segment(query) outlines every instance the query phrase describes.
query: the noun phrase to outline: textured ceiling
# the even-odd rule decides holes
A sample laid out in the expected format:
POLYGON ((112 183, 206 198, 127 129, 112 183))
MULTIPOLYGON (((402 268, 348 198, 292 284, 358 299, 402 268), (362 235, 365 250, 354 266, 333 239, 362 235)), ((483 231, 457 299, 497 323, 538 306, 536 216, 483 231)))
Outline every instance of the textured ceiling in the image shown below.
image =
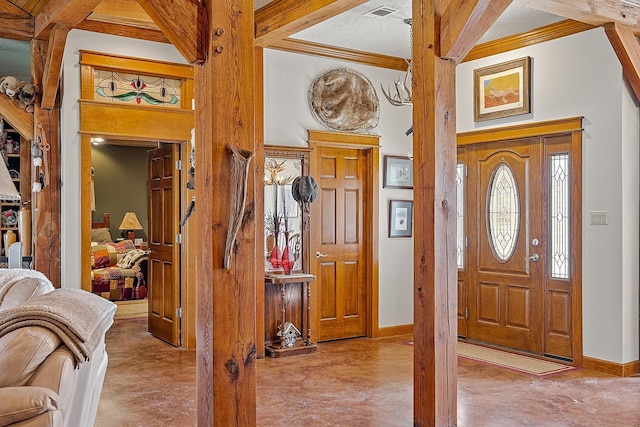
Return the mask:
MULTIPOLYGON (((291 37, 303 40, 363 51, 402 57, 410 57, 410 26, 402 22, 406 18, 411 18, 412 0, 372 0, 344 13, 295 34, 291 37), (389 7, 399 11, 382 18, 378 18, 362 15, 381 6, 389 7)), ((565 19, 554 15, 528 8, 515 0, 479 42, 485 42, 527 31, 565 19)))
MULTIPOLYGON (((401 57, 410 57, 410 26, 402 22, 406 18, 411 17, 411 0, 371 0, 360 6, 293 35, 293 38, 351 49, 401 57), (390 7, 399 11, 383 18, 374 18, 363 14, 381 6, 390 7)), ((563 18, 528 8, 522 4, 522 0, 514 0, 510 6, 479 42, 484 42, 523 32, 559 21, 563 18)), ((10 40, 0 38, 0 76, 13 75, 22 80, 29 81, 29 43, 10 40)), ((256 10, 273 0, 254 0, 256 10)))

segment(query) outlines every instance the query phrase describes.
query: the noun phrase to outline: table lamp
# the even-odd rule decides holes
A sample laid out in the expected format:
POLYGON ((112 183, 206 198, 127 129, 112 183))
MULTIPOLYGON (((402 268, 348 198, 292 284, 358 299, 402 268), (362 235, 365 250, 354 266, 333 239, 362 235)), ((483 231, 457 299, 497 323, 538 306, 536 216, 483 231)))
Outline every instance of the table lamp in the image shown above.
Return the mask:
POLYGON ((125 238, 133 241, 135 238, 135 232, 132 230, 142 230, 143 228, 140 223, 135 213, 133 212, 127 212, 124 217, 119 227, 120 230, 127 230, 122 234, 125 238))

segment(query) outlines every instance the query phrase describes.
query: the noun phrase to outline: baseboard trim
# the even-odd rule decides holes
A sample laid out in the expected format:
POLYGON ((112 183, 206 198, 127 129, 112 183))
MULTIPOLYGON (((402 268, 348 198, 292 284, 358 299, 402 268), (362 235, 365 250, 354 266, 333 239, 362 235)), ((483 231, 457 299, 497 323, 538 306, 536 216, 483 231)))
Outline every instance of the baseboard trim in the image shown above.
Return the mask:
POLYGON ((407 324, 405 325, 400 325, 388 327, 379 328, 376 334, 375 334, 374 338, 382 338, 395 336, 400 335, 413 334, 413 324, 407 324))
POLYGON ((603 373, 605 373, 621 377, 625 377, 640 373, 640 360, 638 360, 622 364, 589 357, 583 357, 582 366, 583 368, 603 373))

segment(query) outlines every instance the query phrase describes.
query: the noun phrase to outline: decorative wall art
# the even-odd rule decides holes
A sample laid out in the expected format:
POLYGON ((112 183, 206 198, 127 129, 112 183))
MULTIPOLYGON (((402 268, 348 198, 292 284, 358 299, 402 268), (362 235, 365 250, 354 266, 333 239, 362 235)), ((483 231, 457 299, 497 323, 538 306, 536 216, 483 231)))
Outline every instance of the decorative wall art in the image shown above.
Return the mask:
POLYGON ((389 238, 404 237, 412 237, 413 206, 413 202, 408 200, 389 200, 389 238))
POLYGON ((522 58, 474 70, 474 121, 480 121, 530 113, 530 57, 522 58))
POLYGON ((395 156, 384 156, 384 160, 383 187, 388 188, 394 188, 413 189, 413 163, 411 159, 407 157, 395 156))
POLYGON ((365 76, 353 70, 347 69, 335 69, 317 76, 312 83, 309 93, 309 102, 312 113, 319 122, 333 130, 352 132, 359 131, 367 131, 377 126, 379 119, 379 101, 373 85, 365 76))

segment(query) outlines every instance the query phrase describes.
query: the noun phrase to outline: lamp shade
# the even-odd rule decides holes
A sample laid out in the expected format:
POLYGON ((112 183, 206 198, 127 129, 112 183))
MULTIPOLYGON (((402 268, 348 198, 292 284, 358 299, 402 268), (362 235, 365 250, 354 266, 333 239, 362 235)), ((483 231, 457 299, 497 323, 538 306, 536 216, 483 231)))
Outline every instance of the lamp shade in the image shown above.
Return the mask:
POLYGON ((127 212, 124 217, 119 227, 120 230, 142 230, 143 228, 140 223, 135 213, 133 212, 127 212))
POLYGON ((18 192, 6 165, 4 158, 0 156, 0 200, 15 201, 20 201, 20 193, 18 192))

